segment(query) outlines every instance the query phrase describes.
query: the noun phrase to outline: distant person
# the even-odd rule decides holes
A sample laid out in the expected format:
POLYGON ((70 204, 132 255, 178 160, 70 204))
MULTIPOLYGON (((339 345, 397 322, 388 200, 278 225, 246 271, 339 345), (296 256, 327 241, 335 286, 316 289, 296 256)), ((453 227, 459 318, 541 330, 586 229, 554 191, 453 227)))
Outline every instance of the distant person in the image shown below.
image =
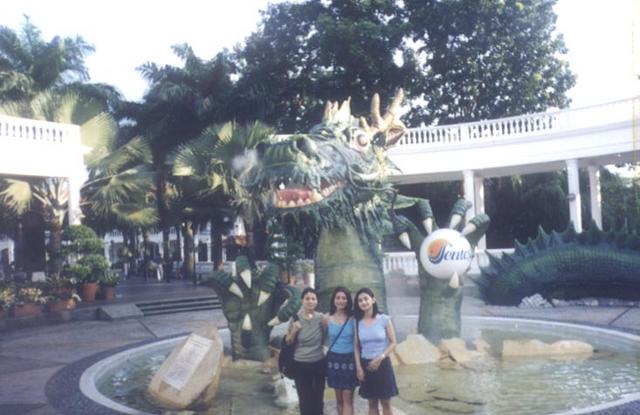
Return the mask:
POLYGON ((357 377, 361 383, 359 391, 360 396, 369 401, 369 415, 379 415, 379 404, 381 404, 384 415, 392 415, 391 398, 398 395, 398 390, 393 369, 389 355, 394 349, 396 345, 396 338, 394 328, 389 316, 378 312, 378 307, 373 291, 369 288, 362 288, 356 293, 355 300, 356 304, 354 312, 357 327, 354 343, 354 349, 357 377))
POLYGON ((328 343, 330 347, 327 354, 327 383, 335 392, 338 415, 353 415, 353 395, 358 382, 356 375, 356 370, 354 354, 354 334, 353 303, 350 291, 344 287, 338 287, 333 290, 330 302, 330 312, 327 318, 328 343))
POLYGON ((318 300, 316 291, 311 288, 305 288, 302 293, 302 306, 300 310, 291 321, 286 338, 286 342, 291 345, 297 340, 294 353, 294 378, 299 401, 300 415, 323 415, 323 399, 325 383, 325 359, 323 347, 324 341, 323 315, 316 311, 318 300))

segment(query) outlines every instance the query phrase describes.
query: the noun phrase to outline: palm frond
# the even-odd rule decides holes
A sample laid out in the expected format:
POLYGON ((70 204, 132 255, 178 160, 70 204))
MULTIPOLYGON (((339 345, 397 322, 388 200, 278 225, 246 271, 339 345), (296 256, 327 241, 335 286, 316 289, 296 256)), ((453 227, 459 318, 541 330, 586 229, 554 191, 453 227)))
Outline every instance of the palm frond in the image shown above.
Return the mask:
POLYGON ((4 179, 4 189, 0 192, 0 196, 3 204, 13 211, 19 214, 26 212, 30 207, 31 201, 33 197, 32 186, 28 181, 12 179, 4 179))

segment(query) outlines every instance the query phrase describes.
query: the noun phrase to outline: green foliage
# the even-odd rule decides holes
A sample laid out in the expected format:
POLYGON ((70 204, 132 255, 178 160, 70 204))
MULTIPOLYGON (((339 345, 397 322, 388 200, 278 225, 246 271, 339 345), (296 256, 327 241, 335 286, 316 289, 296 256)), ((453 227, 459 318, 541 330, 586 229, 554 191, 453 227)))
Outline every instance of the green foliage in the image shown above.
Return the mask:
POLYGON ((54 275, 46 279, 45 292, 47 299, 49 302, 61 300, 68 300, 75 297, 74 287, 78 281, 74 278, 71 278, 58 275, 54 275))
POLYGON ((96 282, 103 278, 106 271, 109 267, 108 261, 104 258, 103 242, 92 229, 84 225, 72 225, 63 231, 63 247, 62 251, 66 259, 67 264, 64 268, 63 275, 68 278, 74 278, 81 282, 96 282))
POLYGON ((119 282, 119 277, 117 273, 112 271, 107 271, 104 275, 100 281, 99 280, 100 285, 104 286, 108 286, 115 287, 119 282))
POLYGON ((316 0, 297 3, 282 3, 271 5, 264 14, 260 29, 248 38, 245 47, 237 52, 236 58, 240 67, 240 78, 237 85, 238 107, 243 120, 259 119, 274 125, 282 132, 304 131, 319 119, 324 103, 329 100, 336 101, 347 96, 353 97, 352 106, 355 112, 362 113, 368 110, 367 96, 377 91, 384 98, 390 97, 398 86, 409 87, 411 78, 417 74, 413 59, 403 46, 403 19, 395 3, 389 0, 370 2, 337 1, 323 2, 316 0), (403 64, 396 63, 393 56, 398 52, 405 57, 403 64))
POLYGON ((38 92, 57 87, 70 82, 88 80, 89 74, 84 62, 84 56, 94 51, 93 47, 78 36, 74 38, 64 38, 57 36, 48 42, 43 39, 40 30, 32 24, 30 18, 26 17, 19 34, 5 26, 0 26, 0 100, 18 100, 29 98, 38 92))
POLYGON ((63 246, 62 251, 64 256, 72 255, 78 257, 90 254, 99 254, 103 253, 103 242, 91 228, 85 225, 71 225, 63 231, 63 246))
POLYGON ((497 0, 482 1, 466 0, 462 1, 408 0, 403 2, 411 37, 418 44, 422 75, 417 77, 412 96, 424 98, 426 103, 409 114, 412 124, 434 120, 441 124, 487 119, 543 111, 551 107, 565 108, 570 102, 565 94, 576 82, 569 69, 568 62, 561 57, 567 52, 561 35, 554 34, 556 17, 553 10, 556 0, 507 1, 497 0))
POLYGON ((249 37, 245 47, 236 52, 240 75, 236 88, 237 106, 242 109, 242 120, 260 119, 275 125, 281 132, 295 132, 310 127, 319 116, 324 102, 352 95, 354 111, 361 113, 367 110, 366 97, 377 91, 384 98, 390 96, 395 87, 404 87, 413 102, 408 118, 410 124, 446 124, 543 111, 551 107, 566 107, 569 101, 565 94, 576 82, 563 56, 567 52, 562 37, 554 33, 556 16, 553 10, 554 0, 535 0, 524 2, 411 0, 400 2, 389 0, 357 2, 311 0, 303 2, 272 4, 264 14, 259 30, 249 37))
POLYGON ((602 213, 603 225, 603 229, 613 231, 623 229, 630 231, 640 232, 640 178, 637 173, 637 166, 632 167, 628 166, 629 171, 625 177, 611 172, 605 168, 600 169, 601 180, 602 213))

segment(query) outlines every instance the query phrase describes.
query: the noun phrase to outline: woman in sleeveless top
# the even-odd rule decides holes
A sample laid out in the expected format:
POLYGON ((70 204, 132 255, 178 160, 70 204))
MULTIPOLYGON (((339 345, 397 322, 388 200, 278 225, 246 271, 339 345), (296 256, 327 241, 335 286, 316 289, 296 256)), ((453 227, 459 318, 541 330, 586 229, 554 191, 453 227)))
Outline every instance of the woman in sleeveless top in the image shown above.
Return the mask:
POLYGON ((324 341, 323 315, 316 311, 318 300, 316 291, 312 288, 305 288, 302 293, 302 307, 290 324, 286 339, 287 344, 293 344, 297 337, 297 343, 294 353, 294 378, 299 401, 300 415, 323 415, 323 400, 325 381, 325 365, 323 345, 324 341))
POLYGON ((388 315, 379 313, 374 294, 370 288, 362 288, 356 293, 355 302, 356 334, 354 344, 357 377, 361 382, 359 392, 362 397, 369 401, 369 415, 379 415, 378 405, 381 404, 384 415, 392 415, 391 402, 391 397, 399 395, 394 373, 389 356, 396 346, 396 339, 393 325, 388 315))
POLYGON ((348 289, 344 287, 338 287, 333 290, 330 302, 330 311, 327 321, 329 350, 327 354, 327 383, 335 392, 338 415, 353 415, 353 393, 357 382, 353 349, 354 323, 352 316, 352 297, 348 289))

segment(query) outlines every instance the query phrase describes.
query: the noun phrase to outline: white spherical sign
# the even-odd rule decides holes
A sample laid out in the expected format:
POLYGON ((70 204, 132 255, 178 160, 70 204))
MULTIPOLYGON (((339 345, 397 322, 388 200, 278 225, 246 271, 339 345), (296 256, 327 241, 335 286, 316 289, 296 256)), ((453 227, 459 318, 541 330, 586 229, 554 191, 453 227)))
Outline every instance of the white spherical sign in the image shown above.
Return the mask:
POLYGON ((470 244, 459 232, 451 229, 439 229, 430 234, 427 238, 424 239, 420 247, 419 260, 428 273, 438 279, 450 279, 454 273, 461 275, 469 268, 473 256, 470 244))

